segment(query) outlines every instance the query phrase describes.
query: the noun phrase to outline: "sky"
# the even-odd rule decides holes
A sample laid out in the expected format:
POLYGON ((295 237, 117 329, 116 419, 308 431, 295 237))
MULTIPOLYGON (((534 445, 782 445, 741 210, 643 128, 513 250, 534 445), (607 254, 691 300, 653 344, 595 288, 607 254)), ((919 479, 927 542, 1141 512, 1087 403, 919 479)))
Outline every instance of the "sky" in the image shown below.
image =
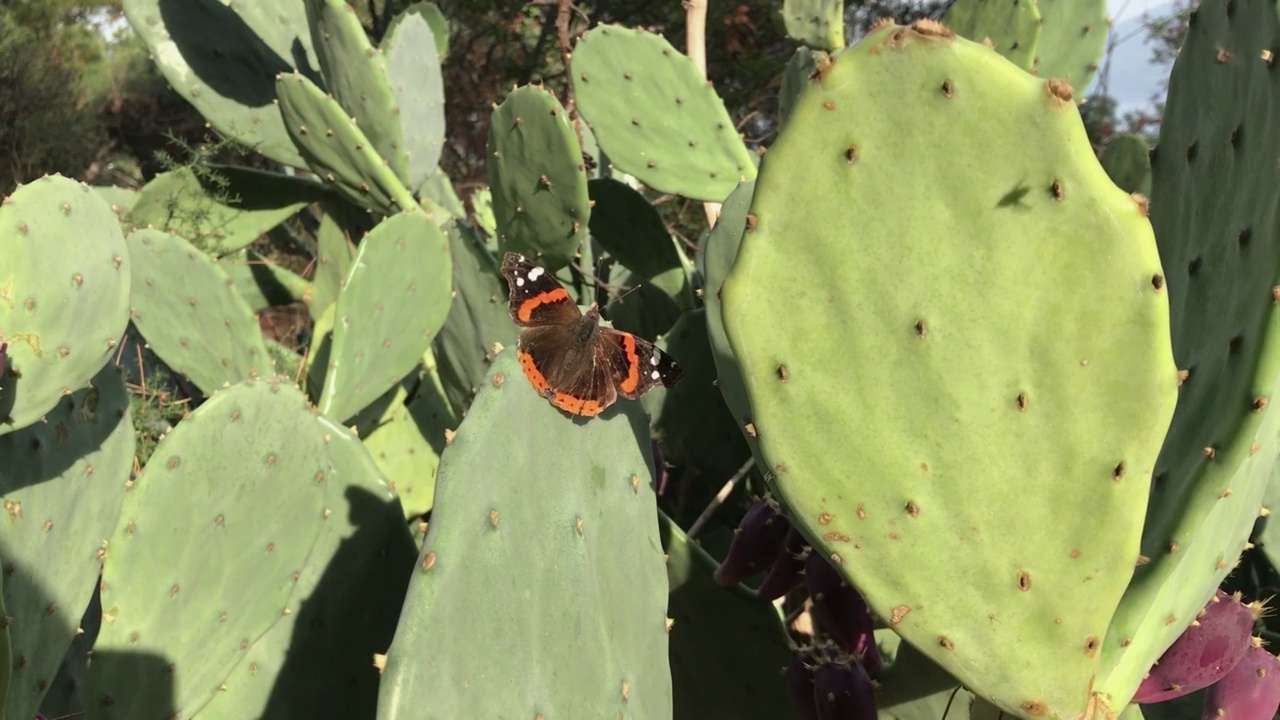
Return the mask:
MULTIPOLYGON (((1150 65, 1150 50, 1145 44, 1145 35, 1140 31, 1143 14, 1158 15, 1170 8, 1171 0, 1108 0, 1108 12, 1112 20, 1112 36, 1117 43, 1112 52, 1110 74, 1108 80, 1108 92, 1118 101, 1118 112, 1121 116, 1127 110, 1147 105, 1151 95, 1157 91, 1169 68, 1150 65)), ((1102 79, 1098 78, 1090 89, 1090 93, 1102 79)))

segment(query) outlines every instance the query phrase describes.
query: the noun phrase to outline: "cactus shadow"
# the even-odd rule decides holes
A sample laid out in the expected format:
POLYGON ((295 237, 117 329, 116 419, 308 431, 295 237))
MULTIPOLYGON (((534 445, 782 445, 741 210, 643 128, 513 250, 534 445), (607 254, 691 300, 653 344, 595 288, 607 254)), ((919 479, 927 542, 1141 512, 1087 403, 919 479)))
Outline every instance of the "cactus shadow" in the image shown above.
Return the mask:
MULTIPOLYGON (((39 455, 40 461, 36 472, 8 472, 8 468, 0 467, 0 492, 11 494, 23 488, 57 480, 81 459, 81 453, 44 452, 39 455)), ((87 453, 93 453, 99 450, 125 418, 118 415, 109 415, 105 418, 98 417, 93 407, 76 405, 79 395, 70 395, 60 398, 47 414, 66 408, 72 410, 72 423, 82 413, 93 414, 93 421, 73 429, 77 437, 78 448, 87 453)), ((0 437, 0 455, 7 451, 18 451, 20 445, 28 445, 37 450, 42 443, 48 444, 50 438, 46 428, 39 422, 0 437)), ((68 428, 62 427, 60 421, 53 426, 53 438, 64 436, 68 428)), ((0 405, 0 417, 6 416, 0 405)))
MULTIPOLYGON (((159 10, 164 25, 181 56, 199 80, 219 95, 250 107, 266 107, 276 98, 275 84, 277 74, 293 72, 294 67, 265 43, 232 8, 216 0, 159 0, 159 10)), ((306 62, 306 54, 300 42, 295 39, 292 53, 298 69, 309 76, 315 75, 306 62)))
MULTIPOLYGON (((386 501, 363 488, 349 487, 345 493, 347 519, 355 530, 339 544, 311 593, 299 605, 287 651, 261 718, 265 720, 289 720, 302 717, 371 720, 376 716, 380 674, 373 663, 375 653, 385 653, 392 641, 418 553, 404 521, 399 500, 386 501)), ((344 509, 333 507, 335 516, 344 509)))
POLYGON ((105 692, 100 688, 90 688, 87 707, 94 707, 93 717, 104 720, 146 718, 182 717, 175 698, 171 658, 147 652, 112 650, 94 650, 92 661, 95 666, 110 667, 114 677, 128 677, 132 680, 126 688, 111 688, 105 692))

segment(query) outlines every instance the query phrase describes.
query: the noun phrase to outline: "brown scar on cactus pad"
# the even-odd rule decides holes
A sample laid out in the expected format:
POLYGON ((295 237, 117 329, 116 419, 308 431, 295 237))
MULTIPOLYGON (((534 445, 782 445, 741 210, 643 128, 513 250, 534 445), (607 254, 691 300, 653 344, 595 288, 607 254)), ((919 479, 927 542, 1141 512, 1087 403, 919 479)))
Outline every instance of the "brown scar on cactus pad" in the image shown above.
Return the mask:
POLYGON ((1061 110, 1069 107, 1074 108, 1074 90, 1068 81, 1063 78, 1051 78, 1044 83, 1046 99, 1050 101, 1051 109, 1061 110))

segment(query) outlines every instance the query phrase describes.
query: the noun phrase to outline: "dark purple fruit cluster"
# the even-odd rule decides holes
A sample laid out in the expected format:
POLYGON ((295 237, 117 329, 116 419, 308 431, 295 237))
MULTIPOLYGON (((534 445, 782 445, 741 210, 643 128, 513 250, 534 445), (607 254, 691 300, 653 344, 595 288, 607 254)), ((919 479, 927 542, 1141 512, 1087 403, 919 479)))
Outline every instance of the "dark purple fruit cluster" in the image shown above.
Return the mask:
POLYGON ((1167 701, 1207 687, 1202 716, 1203 720, 1270 720, 1280 708, 1280 658, 1263 648, 1261 639, 1253 636, 1254 627, 1263 610, 1260 603, 1243 604, 1239 594, 1232 596, 1219 590, 1200 612, 1195 620, 1158 660, 1138 689, 1133 702, 1148 704, 1167 701))
POLYGON ((814 624, 831 640, 796 649, 787 674, 793 701, 804 720, 875 720, 877 711, 872 678, 879 670, 883 661, 874 638, 875 623, 869 607, 855 588, 846 582, 833 565, 810 547, 802 534, 792 527, 775 500, 766 495, 747 509, 726 557, 713 576, 720 585, 732 586, 768 569, 757 595, 772 602, 803 584, 811 600, 810 611, 814 624))

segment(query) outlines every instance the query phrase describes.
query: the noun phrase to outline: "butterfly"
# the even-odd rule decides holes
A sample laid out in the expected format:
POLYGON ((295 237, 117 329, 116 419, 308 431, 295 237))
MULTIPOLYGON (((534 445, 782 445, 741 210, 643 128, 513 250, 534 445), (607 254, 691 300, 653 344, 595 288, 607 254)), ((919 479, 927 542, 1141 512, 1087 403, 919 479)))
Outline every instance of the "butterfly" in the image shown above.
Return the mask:
POLYGON ((520 254, 507 252, 500 269, 509 286, 509 311, 514 322, 523 328, 517 343, 519 364, 535 390, 558 408, 574 415, 593 417, 612 405, 620 397, 637 399, 659 384, 673 388, 684 373, 671 357, 650 342, 632 334, 600 325, 600 311, 595 303, 584 313, 552 274, 520 254))

